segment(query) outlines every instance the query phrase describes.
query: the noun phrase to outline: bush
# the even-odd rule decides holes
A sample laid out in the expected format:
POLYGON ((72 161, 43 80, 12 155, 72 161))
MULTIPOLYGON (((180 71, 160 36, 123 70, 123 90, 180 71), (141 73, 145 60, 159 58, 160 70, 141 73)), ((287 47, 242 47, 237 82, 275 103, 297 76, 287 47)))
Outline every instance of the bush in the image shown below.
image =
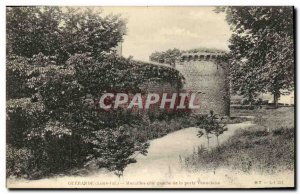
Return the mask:
POLYGON ((47 116, 45 114, 45 107, 43 103, 37 102, 32 102, 30 98, 22 98, 20 99, 12 99, 7 101, 7 106, 6 110, 7 116, 7 143, 12 145, 18 148, 24 147, 27 141, 26 139, 31 130, 37 128, 43 127, 47 120, 47 116))
POLYGON ((6 172, 7 176, 11 176, 27 178, 31 175, 32 171, 31 166, 32 166, 32 162, 34 159, 34 157, 29 149, 24 148, 18 149, 8 145, 6 148, 6 172))
POLYGON ((136 163, 135 156, 140 153, 146 155, 149 144, 142 142, 137 142, 132 137, 126 128, 126 127, 122 126, 114 129, 107 128, 102 130, 98 130, 93 133, 96 135, 89 140, 92 144, 93 149, 91 153, 88 157, 89 161, 97 164, 99 168, 106 168, 114 172, 118 177, 122 176, 125 168, 129 163, 136 163))

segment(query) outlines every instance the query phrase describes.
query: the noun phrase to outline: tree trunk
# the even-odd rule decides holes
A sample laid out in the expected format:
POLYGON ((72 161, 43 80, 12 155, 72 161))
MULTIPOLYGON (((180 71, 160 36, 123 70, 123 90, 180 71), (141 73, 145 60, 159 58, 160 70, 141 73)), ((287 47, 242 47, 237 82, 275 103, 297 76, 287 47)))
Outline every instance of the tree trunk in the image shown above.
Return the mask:
POLYGON ((279 90, 277 78, 275 78, 273 91, 274 93, 273 92, 274 102, 274 107, 277 108, 278 108, 278 102, 280 95, 280 90, 279 90))
POLYGON ((278 101, 275 93, 273 96, 273 101, 275 109, 276 108, 278 108, 278 101))
POLYGON ((273 95, 274 99, 274 107, 277 108, 278 108, 279 92, 275 92, 273 95))
POLYGON ((253 108, 253 98, 252 94, 249 94, 248 100, 249 102, 249 109, 252 110, 253 108))
POLYGON ((208 148, 209 151, 209 136, 207 135, 208 148))

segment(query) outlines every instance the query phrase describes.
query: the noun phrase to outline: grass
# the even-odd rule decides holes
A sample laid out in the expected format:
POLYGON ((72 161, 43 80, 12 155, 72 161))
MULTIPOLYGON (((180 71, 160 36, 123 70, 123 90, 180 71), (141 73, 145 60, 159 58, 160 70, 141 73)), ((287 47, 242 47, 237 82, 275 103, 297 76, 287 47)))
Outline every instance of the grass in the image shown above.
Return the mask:
POLYGON ((233 110, 233 116, 254 116, 253 122, 257 125, 246 129, 237 131, 235 134, 219 147, 208 151, 205 147, 200 147, 197 152, 194 153, 185 159, 185 165, 188 169, 197 170, 201 170, 205 169, 212 170, 223 167, 235 170, 246 172, 254 171, 264 173, 272 173, 294 169, 294 107, 282 107, 277 109, 266 109, 244 110, 239 109, 233 110))
POLYGON ((294 107, 282 107, 275 109, 271 107, 267 108, 257 109, 252 110, 246 109, 239 109, 233 108, 231 111, 231 116, 234 117, 246 116, 250 116, 254 117, 254 123, 258 125, 259 126, 271 129, 271 130, 274 129, 282 127, 289 128, 293 128, 294 126, 294 107))

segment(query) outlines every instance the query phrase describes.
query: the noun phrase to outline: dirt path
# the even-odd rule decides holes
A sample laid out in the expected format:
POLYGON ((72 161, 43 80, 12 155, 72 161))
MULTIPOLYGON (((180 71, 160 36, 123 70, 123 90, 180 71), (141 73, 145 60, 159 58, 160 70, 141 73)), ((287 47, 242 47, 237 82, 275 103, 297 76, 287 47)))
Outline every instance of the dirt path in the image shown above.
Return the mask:
MULTIPOLYGON (((199 138, 197 136, 199 129, 195 128, 187 128, 169 134, 161 138, 157 139, 151 141, 147 156, 141 156, 143 155, 137 157, 137 163, 132 164, 128 166, 125 170, 124 174, 124 178, 129 177, 141 175, 148 174, 154 177, 163 179, 171 176, 175 176, 182 171, 180 163, 180 158, 184 159, 184 157, 189 155, 201 145, 207 146, 207 141, 205 137, 199 138)), ((228 131, 221 135, 219 138, 220 143, 224 142, 231 136, 235 133, 235 131, 242 128, 246 128, 253 125, 250 121, 238 124, 231 124, 227 125, 228 131)), ((216 146, 217 142, 215 137, 210 138, 210 146, 216 146)))
MULTIPOLYGON (((198 138, 196 135, 199 129, 193 128, 187 128, 172 133, 160 138, 151 141, 147 156, 137 156, 137 163, 132 164, 127 167, 124 172, 124 177, 120 178, 120 179, 112 173, 108 173, 107 171, 99 170, 83 177, 75 176, 64 176, 47 179, 43 179, 34 181, 19 181, 9 180, 10 185, 16 187, 30 187, 31 185, 50 188, 53 187, 59 187, 63 188, 70 187, 84 188, 95 187, 153 187, 225 187, 242 187, 244 184, 249 186, 249 177, 251 181, 256 176, 258 176, 257 179, 262 179, 261 175, 241 175, 224 169, 218 170, 217 175, 211 172, 205 173, 191 173, 181 168, 180 159, 192 153, 194 149, 203 144, 206 146, 206 138, 198 138), (178 185, 173 184, 174 180, 178 185), (243 183, 244 180, 248 182, 243 183)), ((248 121, 238 124, 231 124, 227 125, 228 129, 224 134, 219 137, 220 143, 222 143, 235 133, 236 130, 249 127, 254 124, 248 121)), ((214 137, 210 139, 212 146, 216 146, 217 143, 214 137)), ((266 175, 262 177, 266 180, 266 175)), ((271 179, 275 177, 268 177, 271 179)))

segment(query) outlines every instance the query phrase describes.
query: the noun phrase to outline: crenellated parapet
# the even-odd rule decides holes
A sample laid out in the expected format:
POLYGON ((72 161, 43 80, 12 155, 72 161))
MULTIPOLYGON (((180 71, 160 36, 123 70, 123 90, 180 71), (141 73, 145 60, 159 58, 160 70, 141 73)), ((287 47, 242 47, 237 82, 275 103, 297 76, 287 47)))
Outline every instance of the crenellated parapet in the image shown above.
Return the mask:
POLYGON ((195 53, 184 53, 181 55, 180 62, 198 61, 213 61, 219 59, 223 56, 224 56, 224 53, 214 53, 202 52, 199 52, 195 53))

